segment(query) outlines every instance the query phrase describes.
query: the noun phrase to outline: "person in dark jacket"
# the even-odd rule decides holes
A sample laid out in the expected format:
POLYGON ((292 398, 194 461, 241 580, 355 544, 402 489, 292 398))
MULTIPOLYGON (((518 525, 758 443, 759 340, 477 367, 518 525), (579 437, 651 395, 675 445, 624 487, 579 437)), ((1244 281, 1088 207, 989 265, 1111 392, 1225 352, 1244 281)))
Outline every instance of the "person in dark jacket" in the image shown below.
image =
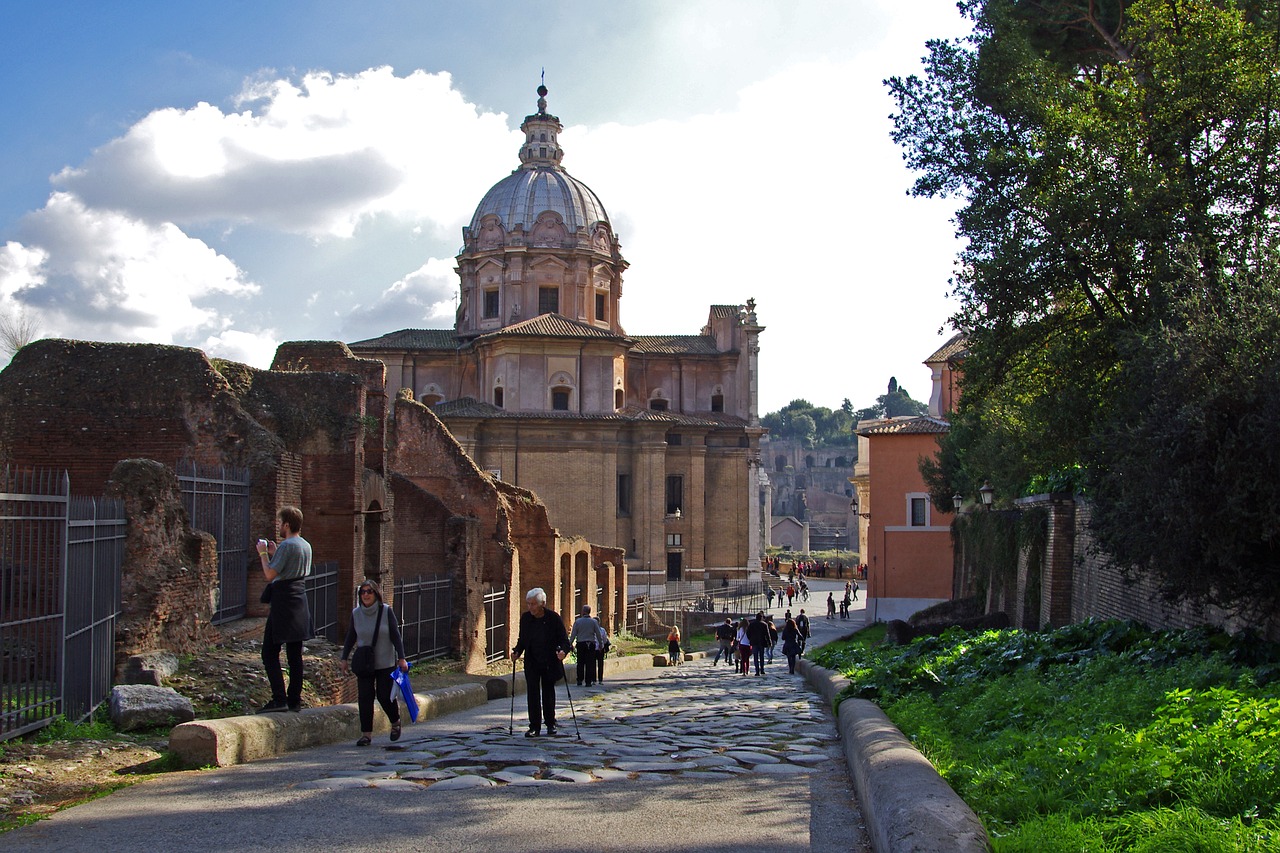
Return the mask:
POLYGON ((372 739, 375 696, 391 724, 390 741, 398 741, 402 731, 398 704, 392 698, 393 681, 391 675, 394 669, 408 670, 402 638, 394 611, 383 603, 380 587, 374 581, 364 580, 358 590, 358 605, 353 609, 351 621, 341 654, 343 669, 349 672, 349 655, 355 646, 372 646, 374 650, 374 671, 370 673, 357 673, 358 705, 362 736, 356 741, 356 746, 369 746, 372 739))
POLYGON ((298 507, 285 506, 278 513, 280 543, 260 538, 257 547, 263 573, 267 583, 262 600, 271 604, 263 635, 262 660, 272 692, 272 699, 259 709, 258 713, 300 711, 304 675, 303 642, 311 638, 311 621, 303 580, 310 574, 312 565, 312 548, 301 535, 303 515, 298 507), (285 649, 289 673, 287 690, 280 662, 280 650, 285 649))
POLYGON ((747 635, 750 645, 754 662, 756 676, 762 676, 765 662, 765 650, 771 641, 769 628, 765 621, 763 612, 758 612, 753 620, 747 627, 747 635))
POLYGON ((527 611, 521 615, 517 642, 511 653, 513 662, 524 656, 525 664, 529 726, 526 737, 538 737, 545 721, 547 734, 554 736, 557 732, 554 685, 564 674, 563 660, 571 648, 565 627, 560 615, 546 607, 547 596, 542 588, 534 588, 526 594, 527 611))
POLYGON ((782 650, 787 659, 790 674, 795 674, 796 661, 800 652, 799 631, 794 620, 788 617, 781 632, 782 650))

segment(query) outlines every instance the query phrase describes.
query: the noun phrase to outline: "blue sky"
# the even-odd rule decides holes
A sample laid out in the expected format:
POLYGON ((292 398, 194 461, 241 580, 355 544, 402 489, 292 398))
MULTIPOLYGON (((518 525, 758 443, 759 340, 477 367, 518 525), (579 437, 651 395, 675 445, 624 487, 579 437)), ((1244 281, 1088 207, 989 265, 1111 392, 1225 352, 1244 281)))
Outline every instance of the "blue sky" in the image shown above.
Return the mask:
POLYGON ((540 71, 545 67, 550 111, 563 119, 564 166, 602 197, 629 263, 620 317, 630 334, 697 334, 711 305, 756 301, 762 324, 761 409, 769 412, 800 396, 822 406, 869 405, 893 376, 917 399, 928 399, 928 372, 920 362, 947 338, 947 282, 956 250, 947 203, 906 198, 912 178, 888 136, 890 104, 882 79, 918 71, 926 40, 966 31, 952 0, 801 2, 466 3, 408 2, 136 2, 15 4, 0 35, 0 163, 0 311, 31 315, 45 336, 173 343, 266 367, 276 344, 289 339, 357 340, 401 328, 451 326, 461 228, 486 190, 518 165, 519 121, 533 111, 540 71))

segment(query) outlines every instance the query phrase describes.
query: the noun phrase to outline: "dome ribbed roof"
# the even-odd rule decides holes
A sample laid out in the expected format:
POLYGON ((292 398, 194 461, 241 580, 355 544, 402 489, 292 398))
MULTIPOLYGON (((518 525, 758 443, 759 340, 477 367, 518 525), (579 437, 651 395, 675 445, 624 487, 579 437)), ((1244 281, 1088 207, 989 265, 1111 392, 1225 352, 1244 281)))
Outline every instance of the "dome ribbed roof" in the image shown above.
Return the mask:
POLYGON ((540 167, 531 169, 521 168, 497 183, 487 192, 477 207, 471 221, 472 232, 479 232, 483 216, 492 214, 498 216, 504 229, 509 232, 519 226, 531 231, 539 215, 548 209, 558 214, 571 234, 579 228, 591 229, 595 223, 609 221, 603 204, 591 189, 559 167, 540 167))
POLYGON ((505 231, 510 232, 519 227, 531 232, 540 214, 550 210, 558 215, 570 235, 581 228, 590 230, 597 222, 609 223, 605 208, 596 194, 585 184, 569 175, 560 164, 563 153, 557 137, 563 128, 558 118, 546 112, 546 86, 539 86, 538 112, 525 118, 521 126, 526 138, 520 150, 521 167, 494 185, 485 195, 475 210, 470 225, 471 234, 479 233, 484 216, 496 215, 505 231))

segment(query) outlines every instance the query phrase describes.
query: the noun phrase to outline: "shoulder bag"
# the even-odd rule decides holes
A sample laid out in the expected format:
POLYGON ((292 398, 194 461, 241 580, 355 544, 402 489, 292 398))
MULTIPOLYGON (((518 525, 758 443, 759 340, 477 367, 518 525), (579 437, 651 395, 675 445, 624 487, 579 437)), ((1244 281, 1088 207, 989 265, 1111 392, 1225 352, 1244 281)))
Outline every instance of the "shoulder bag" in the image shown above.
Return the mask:
POLYGON ((350 669, 357 677, 374 677, 376 668, 375 663, 375 647, 378 637, 384 609, 386 605, 380 603, 371 644, 355 647, 351 659, 350 669))

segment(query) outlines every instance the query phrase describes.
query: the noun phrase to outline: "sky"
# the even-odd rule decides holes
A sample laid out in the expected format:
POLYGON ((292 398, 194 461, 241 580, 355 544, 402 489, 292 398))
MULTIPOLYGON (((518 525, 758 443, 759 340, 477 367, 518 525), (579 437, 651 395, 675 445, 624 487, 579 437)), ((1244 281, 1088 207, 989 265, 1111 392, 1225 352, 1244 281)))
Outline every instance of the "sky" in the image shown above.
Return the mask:
POLYGON ((0 42, 0 312, 32 319, 42 337, 176 344, 265 368, 283 340, 363 340, 403 328, 451 328, 459 289, 454 267, 463 227, 488 188, 518 167, 519 123, 534 110, 544 69, 549 111, 563 121, 564 167, 601 197, 628 261, 619 318, 628 334, 698 334, 711 306, 756 302, 761 336, 759 403, 762 415, 800 397, 822 407, 871 406, 893 376, 915 399, 928 400, 930 376, 922 361, 951 336, 949 282, 957 250, 953 201, 909 198, 912 176, 889 136, 893 106, 883 79, 920 72, 928 38, 956 38, 969 30, 951 0, 644 0, 612 4, 571 0, 530 6, 484 0, 455 5, 434 0, 151 2, 67 2, 11 4, 0 42))

